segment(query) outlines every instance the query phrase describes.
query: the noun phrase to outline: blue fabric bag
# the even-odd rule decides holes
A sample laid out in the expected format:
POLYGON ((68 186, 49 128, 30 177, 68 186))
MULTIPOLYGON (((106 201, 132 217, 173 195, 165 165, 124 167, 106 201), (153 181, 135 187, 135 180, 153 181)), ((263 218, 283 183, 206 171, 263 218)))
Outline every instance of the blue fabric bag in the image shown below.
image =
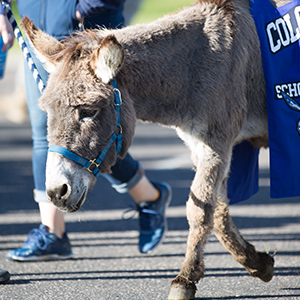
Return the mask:
POLYGON ((269 0, 250 0, 252 14, 260 41, 266 86, 268 117, 270 156, 271 197, 275 198, 300 196, 300 191, 300 92, 300 63, 299 50, 300 28, 300 1, 296 0, 277 8, 274 7, 269 0))
POLYGON ((253 195, 258 192, 259 187, 258 182, 258 177, 259 172, 258 163, 259 149, 253 147, 249 141, 244 141, 233 148, 232 160, 231 164, 229 177, 227 186, 228 192, 228 199, 230 199, 230 205, 249 199, 253 195))

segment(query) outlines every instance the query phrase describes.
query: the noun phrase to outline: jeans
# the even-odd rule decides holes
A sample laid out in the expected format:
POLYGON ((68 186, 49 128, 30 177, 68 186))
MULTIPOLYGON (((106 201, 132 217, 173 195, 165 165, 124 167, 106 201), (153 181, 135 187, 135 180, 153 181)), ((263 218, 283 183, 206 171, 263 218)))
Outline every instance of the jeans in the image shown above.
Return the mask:
MULTIPOLYGON (((45 173, 48 147, 47 136, 47 114, 41 110, 38 105, 38 100, 41 95, 36 83, 25 60, 25 75, 26 95, 31 124, 33 145, 33 152, 32 163, 35 192, 35 202, 48 202, 45 191, 45 180, 46 182, 45 173)), ((136 185, 143 175, 143 172, 140 167, 138 161, 134 160, 128 152, 123 160, 118 159, 116 163, 112 168, 112 174, 102 174, 120 194, 126 192, 136 185)), ((36 57, 32 48, 27 40, 25 40, 41 77, 46 85, 48 77, 48 73, 43 67, 40 61, 36 57)), ((100 23, 108 27, 120 25, 123 19, 119 16, 118 20, 115 13, 104 17, 105 24, 100 23), (110 19, 109 16, 115 18, 113 23, 110 19)))

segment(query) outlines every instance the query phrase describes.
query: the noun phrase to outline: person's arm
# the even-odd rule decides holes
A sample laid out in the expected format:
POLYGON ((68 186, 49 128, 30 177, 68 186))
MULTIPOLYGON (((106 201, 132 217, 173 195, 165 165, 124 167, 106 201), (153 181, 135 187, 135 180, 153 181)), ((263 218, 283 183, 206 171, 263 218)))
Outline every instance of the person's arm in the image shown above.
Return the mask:
POLYGON ((100 12, 104 9, 115 9, 125 2, 123 1, 125 0, 79 0, 77 5, 76 8, 76 17, 79 21, 80 20, 85 16, 99 13, 100 12))
MULTIPOLYGON (((13 45, 14 41, 14 35, 12 27, 5 14, 2 4, 0 4, 0 36, 2 36, 3 41, 4 45, 2 49, 2 51, 6 51, 7 49, 13 45)), ((12 0, 8 0, 9 3, 12 0)))

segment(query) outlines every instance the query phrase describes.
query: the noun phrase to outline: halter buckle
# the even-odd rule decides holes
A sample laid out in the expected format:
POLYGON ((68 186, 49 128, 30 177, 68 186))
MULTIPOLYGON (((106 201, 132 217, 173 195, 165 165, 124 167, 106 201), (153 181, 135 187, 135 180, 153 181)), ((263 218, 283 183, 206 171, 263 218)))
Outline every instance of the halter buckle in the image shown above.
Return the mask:
POLYGON ((96 161, 96 157, 95 159, 89 161, 90 163, 90 165, 85 169, 91 173, 93 173, 93 171, 96 167, 99 168, 100 164, 98 164, 94 161, 96 161), (93 166, 94 166, 92 170, 91 167, 93 166))
POLYGON ((122 99, 120 90, 117 88, 113 88, 113 89, 115 96, 115 105, 118 106, 122 105, 122 99))

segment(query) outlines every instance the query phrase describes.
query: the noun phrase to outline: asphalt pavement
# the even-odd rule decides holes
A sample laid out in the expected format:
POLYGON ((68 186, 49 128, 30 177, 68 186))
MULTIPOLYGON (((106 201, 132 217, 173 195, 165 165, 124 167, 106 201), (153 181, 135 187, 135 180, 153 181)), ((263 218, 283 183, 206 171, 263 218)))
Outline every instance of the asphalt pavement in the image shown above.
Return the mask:
MULTIPOLYGON (((6 252, 22 245, 30 229, 38 227, 40 220, 37 206, 32 197, 33 184, 31 162, 31 132, 28 118, 21 124, 12 123, 0 112, 0 268, 9 270, 12 279, 6 284, 0 285, 0 299, 10 300, 15 299, 95 299, 154 300, 167 299, 171 280, 177 275, 185 254, 188 226, 185 215, 185 206, 193 173, 188 150, 172 130, 148 123, 138 123, 133 145, 130 151, 135 158, 139 159, 151 180, 168 182, 173 187, 173 199, 167 214, 169 229, 164 243, 153 253, 144 255, 138 252, 138 219, 122 220, 122 214, 133 202, 129 196, 117 194, 101 176, 93 191, 89 193, 88 200, 80 211, 66 216, 68 234, 71 241, 75 258, 67 261, 61 261, 22 263, 12 262, 5 259, 6 252)), ((206 275, 198 284, 197 299, 300 299, 300 204, 298 198, 280 199, 269 199, 269 182, 268 153, 263 150, 260 161, 260 192, 250 199, 229 208, 233 219, 245 238, 261 251, 267 251, 275 255, 275 275, 270 283, 263 283, 259 279, 253 278, 230 256, 212 234, 209 239, 205 252, 206 275)), ((14 74, 20 63, 20 56, 11 53, 5 79, 0 82, 0 96, 4 95, 9 96, 14 89, 14 74)))

